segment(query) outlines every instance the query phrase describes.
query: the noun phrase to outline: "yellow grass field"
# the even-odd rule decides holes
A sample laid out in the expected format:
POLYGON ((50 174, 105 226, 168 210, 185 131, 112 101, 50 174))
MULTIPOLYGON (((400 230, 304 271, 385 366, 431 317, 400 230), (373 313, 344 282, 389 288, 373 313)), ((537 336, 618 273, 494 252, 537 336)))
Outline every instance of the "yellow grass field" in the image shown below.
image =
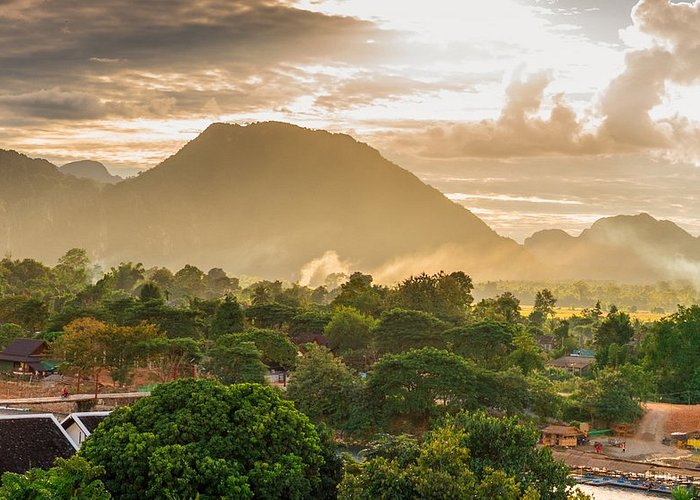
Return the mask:
MULTIPOLYGON (((637 319, 643 322, 651 322, 656 321, 668 315, 668 313, 663 314, 661 313, 656 313, 648 311, 640 311, 632 312, 626 311, 632 319, 637 319)), ((581 308, 555 308, 555 317, 559 319, 566 319, 576 314, 580 314, 583 309, 581 308)), ((521 305, 521 314, 524 316, 528 316, 532 310, 534 306, 525 305, 521 305)))

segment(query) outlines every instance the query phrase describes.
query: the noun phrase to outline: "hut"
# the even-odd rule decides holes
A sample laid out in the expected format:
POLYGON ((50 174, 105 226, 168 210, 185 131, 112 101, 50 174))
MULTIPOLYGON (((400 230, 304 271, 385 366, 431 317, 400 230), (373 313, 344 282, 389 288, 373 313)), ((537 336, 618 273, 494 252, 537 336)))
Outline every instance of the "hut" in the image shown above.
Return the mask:
POLYGON ((541 430, 541 441, 543 445, 550 446, 576 447, 578 443, 578 438, 582 433, 576 428, 571 426, 555 425, 550 425, 541 430))

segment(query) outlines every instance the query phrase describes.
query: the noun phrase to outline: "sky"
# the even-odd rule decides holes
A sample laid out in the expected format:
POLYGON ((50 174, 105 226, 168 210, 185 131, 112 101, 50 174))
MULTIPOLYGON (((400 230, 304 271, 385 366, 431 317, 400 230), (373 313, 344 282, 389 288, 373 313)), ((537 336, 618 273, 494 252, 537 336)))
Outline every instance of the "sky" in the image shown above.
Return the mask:
POLYGON ((103 161, 113 173, 128 175, 153 166, 175 152, 214 121, 242 123, 275 120, 351 134, 477 214, 501 234, 521 240, 538 230, 556 227, 576 234, 602 216, 643 212, 672 220, 695 235, 700 234, 700 200, 696 200, 700 163, 700 0, 689 2, 662 0, 275 0, 100 0, 0 0, 0 148, 13 149, 60 164, 81 158, 103 161))

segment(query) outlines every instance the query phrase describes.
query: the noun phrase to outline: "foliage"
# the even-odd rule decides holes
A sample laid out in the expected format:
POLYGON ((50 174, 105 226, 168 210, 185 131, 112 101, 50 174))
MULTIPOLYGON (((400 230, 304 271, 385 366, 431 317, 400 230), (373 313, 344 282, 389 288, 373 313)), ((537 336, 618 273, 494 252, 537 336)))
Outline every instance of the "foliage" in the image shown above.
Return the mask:
POLYGON ((339 498, 350 499, 392 498, 397 499, 426 498, 440 498, 509 499, 526 498, 567 499, 566 489, 573 484, 565 465, 554 460, 549 449, 536 449, 538 434, 535 429, 521 424, 515 419, 497 419, 480 412, 474 414, 462 413, 447 419, 425 437, 422 442, 407 436, 385 439, 373 444, 362 463, 352 463, 348 465, 345 476, 339 487, 339 498))
POLYGON ((32 469, 23 475, 11 473, 5 473, 2 477, 2 482, 0 486, 0 498, 17 500, 24 499, 51 500, 108 500, 112 498, 100 478, 104 473, 104 468, 100 466, 95 466, 80 456, 76 456, 66 459, 58 458, 50 470, 32 469))
POLYGON ((642 416, 643 411, 638 402, 633 396, 635 391, 630 384, 630 380, 626 379, 619 370, 607 368, 599 373, 595 380, 582 383, 574 395, 575 399, 580 402, 593 418, 599 419, 608 424, 619 423, 633 423, 642 416))
POLYGON ((243 341, 234 335, 225 335, 218 338, 209 352, 209 361, 207 365, 208 369, 224 383, 229 384, 248 382, 263 383, 268 370, 262 360, 262 353, 252 341, 243 341))
POLYGON ((3 350, 5 348, 16 339, 26 337, 27 335, 26 331, 20 326, 12 323, 2 323, 0 326, 0 350, 3 350))
POLYGON ((285 401, 271 388, 253 384, 226 386, 210 380, 183 379, 179 381, 158 386, 149 398, 142 399, 131 407, 116 409, 83 445, 80 454, 94 465, 104 467, 103 482, 114 497, 122 498, 285 498, 296 499, 313 497, 322 484, 320 472, 324 462, 320 439, 316 430, 306 417, 294 409, 292 403, 285 401))
POLYGON ((327 325, 331 320, 331 315, 329 312, 322 310, 312 309, 296 314, 291 320, 289 326, 289 334, 293 337, 304 334, 322 334, 327 325))
POLYGON ((545 288, 536 293, 534 303, 534 307, 528 319, 534 325, 541 327, 545 322, 554 312, 554 307, 557 301, 557 300, 549 289, 545 288))
POLYGON ((197 363, 201 360, 203 355, 200 347, 200 343, 193 339, 189 338, 175 338, 175 339, 159 337, 143 343, 142 347, 148 354, 151 365, 157 369, 160 381, 165 382, 169 380, 177 380, 183 368, 197 363))
POLYGON ((477 319, 511 323, 515 323, 521 321, 521 315, 520 300, 510 292, 504 292, 496 297, 482 299, 474 308, 472 312, 472 316, 477 319))
POLYGON ((65 360, 67 366, 81 372, 97 377, 101 369, 108 369, 113 380, 120 383, 125 384, 129 382, 136 364, 145 357, 144 344, 162 336, 155 326, 144 323, 133 327, 122 327, 106 323, 90 318, 83 318, 72 322, 64 328, 64 332, 54 345, 53 350, 54 354, 65 360))
POLYGON ((497 418, 489 416, 481 411, 470 413, 464 412, 445 418, 442 425, 463 432, 465 437, 461 442, 470 452, 469 467, 479 479, 483 479, 495 469, 520 480, 519 487, 523 495, 531 486, 540 494, 540 498, 555 499, 567 499, 566 488, 574 483, 568 476, 569 470, 564 464, 554 459, 549 448, 536 448, 540 433, 531 426, 520 423, 516 417, 497 418))
POLYGON ((368 404, 377 411, 380 420, 389 420, 399 417, 419 423, 446 411, 476 407, 477 395, 474 386, 478 372, 470 362, 451 352, 427 347, 422 349, 409 351, 399 354, 384 356, 373 366, 368 378, 367 389, 368 404))
POLYGON ((374 316, 378 316, 384 308, 383 304, 387 291, 385 288, 372 284, 373 280, 372 276, 356 272, 351 275, 348 280, 340 286, 340 292, 336 298, 331 302, 331 306, 345 306, 352 307, 360 312, 374 316))
POLYGON ((342 357, 347 363, 355 368, 365 371, 369 368, 370 361, 374 360, 374 354, 372 346, 373 336, 373 330, 378 322, 370 316, 365 315, 350 307, 339 306, 335 311, 330 321, 326 326, 324 332, 329 341, 331 349, 342 357))
POLYGON ((660 321, 651 328, 642 345, 643 365, 647 371, 651 371, 657 374, 658 380, 658 389, 664 396, 665 400, 700 401, 700 372, 696 365, 697 358, 700 353, 700 305, 690 307, 680 307, 676 313, 660 321))
POLYGON ((227 295, 222 303, 217 307, 211 322, 210 331, 210 336, 215 339, 221 335, 239 332, 242 332, 244 328, 244 314, 242 308, 234 296, 227 295))
POLYGON ((242 333, 225 336, 220 343, 228 342, 232 344, 243 342, 252 342, 261 353, 263 363, 272 368, 280 368, 284 370, 288 370, 292 369, 296 366, 298 349, 294 343, 283 333, 278 331, 267 329, 251 328, 242 333))
POLYGON ((298 312, 296 308, 291 306, 277 303, 267 303, 263 304, 254 304, 245 311, 246 316, 256 328, 283 329, 288 326, 291 321, 298 312))
POLYGON ((348 422, 360 403, 361 391, 360 382, 347 366, 337 358, 327 349, 320 346, 310 345, 292 375, 287 390, 287 397, 292 400, 301 411, 316 422, 324 421, 336 427, 342 427, 348 422))
POLYGON ((35 332, 41 330, 45 325, 49 315, 48 308, 46 304, 40 300, 35 298, 19 295, 14 295, 0 298, 0 323, 13 323, 18 325, 29 332, 35 332))
POLYGON ((443 334, 454 352, 483 366, 491 368, 501 368, 505 366, 508 354, 513 350, 514 327, 507 323, 490 320, 483 320, 448 330, 443 334))
POLYGON ((399 284, 389 295, 388 301, 395 307, 399 308, 426 312, 445 321, 458 321, 464 318, 473 299, 471 292, 473 287, 471 278, 462 272, 455 272, 447 274, 442 271, 431 276, 424 273, 410 277, 399 284))
POLYGON ((377 349, 380 353, 395 353, 425 347, 444 348, 446 343, 443 333, 447 328, 446 324, 432 315, 423 311, 407 310, 396 308, 383 313, 374 331, 375 341, 377 349))
POLYGON ((519 367, 525 375, 536 369, 543 369, 544 363, 542 353, 533 335, 525 331, 520 331, 514 335, 513 340, 514 350, 510 353, 509 358, 511 363, 519 367))

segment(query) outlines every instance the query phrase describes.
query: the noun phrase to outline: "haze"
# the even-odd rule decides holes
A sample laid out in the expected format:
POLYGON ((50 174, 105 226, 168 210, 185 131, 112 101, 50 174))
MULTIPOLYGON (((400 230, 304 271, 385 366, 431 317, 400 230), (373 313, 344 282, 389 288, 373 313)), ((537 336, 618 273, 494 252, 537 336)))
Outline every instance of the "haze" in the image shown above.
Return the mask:
POLYGON ((435 0, 429 3, 394 0, 242 0, 157 0, 137 3, 121 0, 84 3, 65 0, 7 0, 0 3, 0 145, 60 164, 77 160, 101 160, 114 174, 127 175, 155 166, 215 121, 243 123, 270 119, 353 134, 471 210, 500 234, 520 240, 537 230, 556 226, 574 234, 602 216, 643 212, 670 219, 696 235, 700 232, 700 205, 695 196, 700 162, 700 2, 671 2, 667 0, 530 0, 435 0))

